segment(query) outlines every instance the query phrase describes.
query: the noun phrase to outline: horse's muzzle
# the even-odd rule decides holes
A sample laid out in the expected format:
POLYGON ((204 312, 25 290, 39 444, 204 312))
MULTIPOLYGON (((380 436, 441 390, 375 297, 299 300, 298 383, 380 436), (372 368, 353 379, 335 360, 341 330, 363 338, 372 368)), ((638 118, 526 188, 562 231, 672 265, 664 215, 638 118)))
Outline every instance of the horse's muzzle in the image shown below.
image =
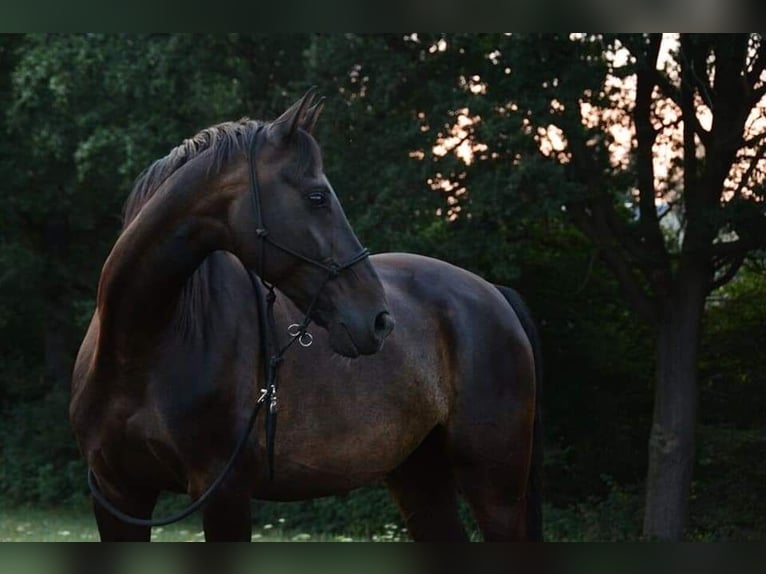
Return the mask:
POLYGON ((343 320, 330 322, 328 330, 330 346, 336 353, 349 358, 355 358, 361 355, 372 355, 380 350, 386 337, 392 332, 395 324, 393 317, 386 310, 376 314, 373 320, 366 324, 355 317, 356 322, 347 317, 343 320))
POLYGON ((382 345, 384 340, 393 330, 395 326, 395 322, 389 311, 382 311, 376 316, 374 324, 374 333, 376 338, 379 342, 379 349, 382 345))

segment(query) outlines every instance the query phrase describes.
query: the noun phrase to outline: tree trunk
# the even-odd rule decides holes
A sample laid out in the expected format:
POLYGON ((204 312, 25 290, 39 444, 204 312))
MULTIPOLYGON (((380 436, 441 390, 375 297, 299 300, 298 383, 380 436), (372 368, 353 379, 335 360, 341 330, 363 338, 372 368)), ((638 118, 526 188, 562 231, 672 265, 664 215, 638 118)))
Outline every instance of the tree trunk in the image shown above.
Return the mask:
POLYGON ((689 493, 693 471, 697 406, 697 366, 702 319, 708 284, 702 269, 693 274, 679 277, 676 290, 664 303, 658 329, 656 356, 656 381, 653 420, 649 442, 649 463, 643 533, 647 539, 682 540, 687 521, 689 493))

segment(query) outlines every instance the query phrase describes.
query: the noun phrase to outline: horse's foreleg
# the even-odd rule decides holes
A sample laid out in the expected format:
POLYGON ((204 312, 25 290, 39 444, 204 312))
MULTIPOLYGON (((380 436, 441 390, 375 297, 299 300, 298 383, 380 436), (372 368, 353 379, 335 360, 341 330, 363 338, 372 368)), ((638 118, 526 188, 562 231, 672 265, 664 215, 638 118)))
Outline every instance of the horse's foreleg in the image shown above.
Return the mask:
MULTIPOLYGON (((99 503, 93 499, 92 503, 101 541, 105 542, 120 541, 151 541, 151 527, 137 526, 126 523, 114 516, 99 503)), ((108 499, 119 509, 129 515, 137 518, 150 519, 159 493, 120 493, 110 489, 108 499)))
POLYGON ((250 495, 249 489, 243 486, 224 483, 222 487, 205 506, 203 512, 203 527, 206 541, 210 542, 221 541, 250 541, 252 533, 250 495))

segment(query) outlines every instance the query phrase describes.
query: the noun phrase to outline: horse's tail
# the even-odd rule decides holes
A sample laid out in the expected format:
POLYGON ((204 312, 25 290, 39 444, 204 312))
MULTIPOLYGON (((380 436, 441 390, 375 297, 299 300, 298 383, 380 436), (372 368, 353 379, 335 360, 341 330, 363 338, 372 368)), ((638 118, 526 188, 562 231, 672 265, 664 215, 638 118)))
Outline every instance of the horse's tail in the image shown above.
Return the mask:
POLYGON ((541 405, 542 401, 543 373, 543 361, 539 334, 529 309, 519 294, 514 290, 508 287, 495 285, 516 313, 532 347, 535 368, 536 394, 531 461, 526 494, 526 506, 527 510, 526 523, 528 538, 533 541, 543 541, 543 504, 542 475, 543 455, 541 405))

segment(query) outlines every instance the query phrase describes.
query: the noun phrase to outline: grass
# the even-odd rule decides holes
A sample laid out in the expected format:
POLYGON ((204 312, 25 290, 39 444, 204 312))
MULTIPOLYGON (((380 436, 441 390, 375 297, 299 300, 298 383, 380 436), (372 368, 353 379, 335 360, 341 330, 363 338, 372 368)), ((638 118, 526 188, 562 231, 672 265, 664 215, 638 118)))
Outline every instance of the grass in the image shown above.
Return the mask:
MULTIPOLYGON (((94 542, 100 540, 94 519, 88 508, 66 506, 54 508, 22 508, 0 509, 0 542, 94 542)), ((398 541, 406 538, 399 525, 389 524, 385 525, 382 532, 369 538, 353 537, 341 534, 321 534, 295 531, 285 528, 284 522, 281 518, 276 524, 253 525, 252 541, 275 542, 294 541, 329 541, 342 542, 365 541, 398 541)), ((167 542, 200 542, 204 540, 200 517, 194 516, 177 524, 152 528, 152 541, 167 542)))
MULTIPOLYGON (((766 527, 762 511, 764 465, 736 466, 733 461, 745 460, 741 449, 761 461, 765 442, 760 433, 749 433, 750 442, 740 440, 739 434, 718 429, 712 438, 707 437, 699 458, 700 472, 692 487, 690 524, 686 539, 696 541, 763 541, 766 527), (753 488, 755 476, 761 481, 760 486, 753 488)), ((267 506, 254 502, 254 517, 260 517, 260 522, 253 523, 252 540, 268 542, 297 541, 409 541, 403 527, 374 505, 357 520, 338 522, 336 513, 352 513, 356 507, 350 497, 346 500, 320 500, 308 509, 285 503, 267 506)), ((545 539, 551 541, 627 541, 640 539, 643 499, 640 485, 623 486, 604 475, 607 496, 589 498, 561 507, 545 505, 545 539)), ((84 499, 79 503, 56 507, 0 507, 0 542, 73 541, 96 541, 100 538, 89 505, 84 499)), ((166 542, 198 542, 204 540, 200 515, 196 514, 177 524, 152 529, 152 540, 166 542)), ((177 504, 186 502, 182 499, 161 501, 155 514, 164 516, 178 509, 177 504)), ((480 539, 474 524, 465 520, 471 540, 480 539)))

